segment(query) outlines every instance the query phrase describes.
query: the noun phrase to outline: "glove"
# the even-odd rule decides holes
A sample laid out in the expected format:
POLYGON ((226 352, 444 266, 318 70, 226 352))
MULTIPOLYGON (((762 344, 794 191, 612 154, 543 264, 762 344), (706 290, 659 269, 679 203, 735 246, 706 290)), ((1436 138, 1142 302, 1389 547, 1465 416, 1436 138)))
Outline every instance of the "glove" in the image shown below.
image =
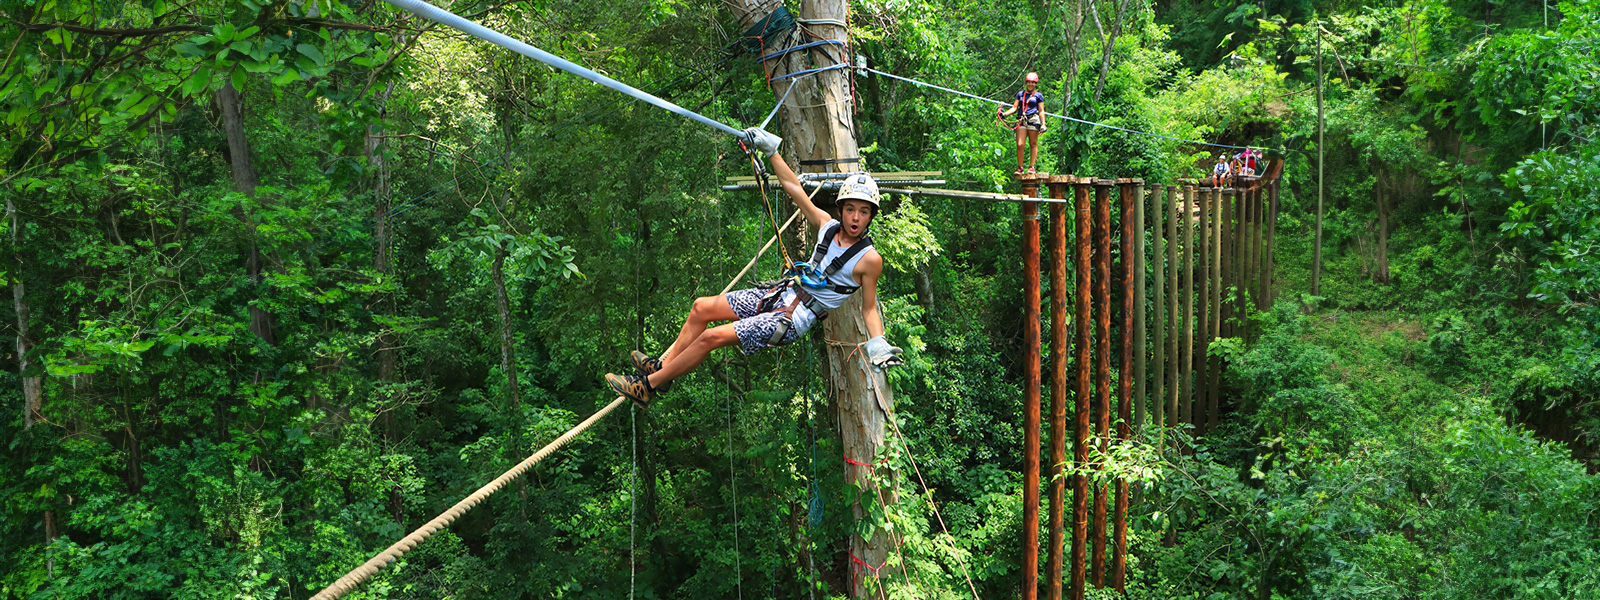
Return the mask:
POLYGON ((904 362, 900 355, 904 352, 901 348, 890 345, 883 336, 876 336, 863 343, 869 361, 873 366, 875 372, 883 372, 889 367, 903 365, 904 362))
POLYGON ((783 140, 779 136, 758 128, 753 127, 744 130, 750 144, 756 151, 760 152, 762 157, 769 157, 778 153, 778 149, 783 140))

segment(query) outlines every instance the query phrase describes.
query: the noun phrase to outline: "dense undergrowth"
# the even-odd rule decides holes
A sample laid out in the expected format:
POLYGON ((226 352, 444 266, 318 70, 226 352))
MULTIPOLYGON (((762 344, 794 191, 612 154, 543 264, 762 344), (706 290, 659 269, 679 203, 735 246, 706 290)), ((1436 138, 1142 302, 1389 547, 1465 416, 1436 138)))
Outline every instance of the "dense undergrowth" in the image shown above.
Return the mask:
MULTIPOLYGON (((655 351, 671 341, 692 298, 719 290, 770 234, 767 210, 750 194, 719 192, 724 176, 747 175, 748 161, 721 135, 462 37, 419 31, 381 3, 71 3, 0 2, 7 23, 75 24, 74 28, 0 27, 7 54, 0 80, 3 275, 9 289, 0 375, 0 598, 306 598, 608 401, 597 380, 636 348, 655 351), (234 85, 260 186, 242 194, 224 126, 224 87, 234 85), (42 382, 41 409, 30 427, 21 408, 27 380, 42 382), (158 19, 204 26, 143 35, 158 19)), ((1600 430, 1600 148, 1595 145, 1600 9, 1593 0, 1534 3, 1460 0, 1229 2, 1198 0, 1059 2, 852 1, 855 50, 874 67, 1003 98, 1023 71, 1040 71, 1050 109, 1164 135, 1281 148, 1287 158, 1277 230, 1277 303, 1254 316, 1256 336, 1222 343, 1226 416, 1207 437, 1149 430, 1110 463, 1135 481, 1128 594, 1138 598, 1582 598, 1600 596, 1600 489, 1594 433, 1600 430), (1316 180, 1316 32, 1327 63, 1322 289, 1311 296, 1316 180), (1179 441, 1191 451, 1154 453, 1154 440, 1179 441)), ((367 583, 349 598, 799 598, 841 593, 859 573, 844 548, 850 534, 891 531, 900 542, 881 573, 889 598, 1016 597, 1021 581, 1021 214, 1011 205, 893 198, 878 234, 890 262, 881 291, 891 339, 909 353, 894 375, 897 421, 876 473, 899 493, 892 506, 866 502, 846 483, 831 402, 818 391, 823 339, 749 357, 717 355, 650 410, 613 416, 367 583)), ((733 46, 731 18, 713 2, 559 2, 450 4, 506 31, 729 123, 759 123, 774 101, 759 69, 733 46)), ((986 105, 861 75, 856 130, 872 170, 938 170, 963 189, 1005 189, 1015 150, 986 105)), ((1054 122, 1039 157, 1049 171, 1172 182, 1209 163, 1205 147, 1054 122)))

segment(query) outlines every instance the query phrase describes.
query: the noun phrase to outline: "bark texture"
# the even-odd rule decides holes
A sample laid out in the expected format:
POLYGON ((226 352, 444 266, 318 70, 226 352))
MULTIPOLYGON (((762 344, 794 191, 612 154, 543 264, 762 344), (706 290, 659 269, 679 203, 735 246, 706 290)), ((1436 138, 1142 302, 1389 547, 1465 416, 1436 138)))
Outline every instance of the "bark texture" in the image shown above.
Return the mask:
MULTIPOLYGON (((216 92, 216 99, 220 108, 222 126, 229 149, 231 170, 235 190, 253 198, 260 182, 251 160, 251 151, 244 127, 244 117, 238 92, 229 82, 216 92)), ((258 302, 251 305, 249 330, 270 345, 275 344, 271 314, 259 306, 260 289, 262 285, 262 259, 259 247, 252 232, 246 268, 248 281, 255 290, 258 302)), ((248 215, 238 215, 248 223, 253 226, 253 218, 248 215)))
MULTIPOLYGON (((824 45, 813 51, 796 51, 766 62, 763 67, 772 82, 775 99, 788 92, 788 100, 774 120, 795 158, 801 161, 859 157, 853 117, 853 92, 848 69, 837 69, 784 79, 790 73, 833 66, 850 60, 848 31, 841 25, 848 16, 844 0, 809 0, 801 2, 796 17, 807 21, 806 27, 820 38, 845 42, 846 46, 824 45)), ((885 425, 893 406, 893 394, 883 374, 873 373, 853 346, 868 339, 860 294, 856 294, 824 320, 821 333, 828 341, 828 393, 833 400, 840 425, 844 454, 857 462, 873 463, 884 440, 885 425)), ((871 571, 856 567, 856 560, 879 568, 888 556, 889 539, 879 530, 867 538, 852 536, 846 563, 852 572, 850 596, 865 597, 871 571)), ((892 473, 872 469, 846 464, 848 479, 864 491, 853 518, 864 518, 863 503, 895 501, 892 473)), ((726 2, 745 31, 761 21, 778 5, 762 0, 730 0, 726 2)), ((762 52, 763 56, 804 42, 796 33, 784 32, 768 37, 762 52)), ((846 163, 841 165, 801 166, 801 170, 832 172, 868 169, 863 163, 846 163)))
POLYGON ((6 205, 7 215, 11 221, 12 245, 14 252, 13 262, 15 271, 12 275, 11 285, 15 312, 17 319, 17 331, 15 347, 18 363, 18 371, 23 383, 23 412, 25 429, 42 420, 42 375, 27 375, 31 365, 28 355, 34 345, 29 335, 29 309, 22 272, 24 258, 21 254, 21 223, 14 200, 8 199, 6 205))

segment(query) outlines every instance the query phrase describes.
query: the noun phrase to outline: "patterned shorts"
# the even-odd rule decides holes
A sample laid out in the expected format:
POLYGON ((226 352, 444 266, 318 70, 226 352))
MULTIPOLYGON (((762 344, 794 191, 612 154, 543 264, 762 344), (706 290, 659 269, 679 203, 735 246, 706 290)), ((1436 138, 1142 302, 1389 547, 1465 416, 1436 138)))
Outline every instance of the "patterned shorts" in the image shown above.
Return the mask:
POLYGON ((1031 131, 1042 131, 1043 127, 1042 118, 1038 114, 1024 117, 1019 123, 1019 129, 1031 131))
MULTIPOLYGON (((765 294, 763 290, 751 288, 738 290, 728 293, 725 297, 730 307, 739 319, 734 323, 735 333, 740 342, 742 352, 748 356, 768 347, 768 342, 783 318, 779 312, 758 313, 759 302, 765 294)), ((791 326, 778 345, 785 345, 793 342, 803 333, 799 328, 791 326)))

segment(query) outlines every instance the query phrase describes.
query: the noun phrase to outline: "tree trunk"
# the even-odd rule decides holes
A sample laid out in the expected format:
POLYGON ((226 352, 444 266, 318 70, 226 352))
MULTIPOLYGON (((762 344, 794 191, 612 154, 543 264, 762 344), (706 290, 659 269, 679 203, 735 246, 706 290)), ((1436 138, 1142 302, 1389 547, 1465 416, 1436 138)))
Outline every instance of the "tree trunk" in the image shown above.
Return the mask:
POLYGON ((914 274, 918 299, 918 303, 925 309, 926 314, 931 316, 934 311, 935 298, 931 277, 931 260, 921 265, 914 274))
MULTIPOLYGON (((829 374, 828 387, 839 418, 844 454, 853 461, 873 463, 884 440, 884 428, 894 399, 885 377, 868 369, 859 352, 852 354, 853 346, 868 338, 859 294, 831 313, 823 323, 823 334, 828 341, 829 374)), ((800 161, 838 158, 851 159, 859 156, 851 112, 851 88, 846 70, 836 69, 802 77, 774 80, 773 91, 779 98, 793 85, 779 119, 786 140, 800 161)), ((821 38, 849 42, 847 29, 839 25, 848 17, 844 0, 804 0, 797 17, 808 21, 807 28, 821 38)), ((826 52, 793 52, 763 64, 767 74, 775 79, 800 70, 833 66, 836 61, 850 61, 850 53, 832 45, 820 47, 826 52)), ((849 550, 852 571, 857 560, 879 568, 889 554, 887 537, 874 530, 870 538, 852 537, 849 550)), ((775 5, 761 0, 728 0, 744 31, 764 18, 775 5)), ((863 490, 877 490, 871 468, 849 468, 848 480, 863 490)), ((864 494, 862 502, 894 502, 892 483, 874 497, 864 494)), ((763 54, 783 49, 790 39, 787 35, 772 36, 763 54)), ((866 597, 866 576, 852 577, 852 597, 866 597)), ((867 170, 864 163, 822 166, 819 171, 867 170)), ((853 517, 858 520, 866 514, 859 504, 853 517)), ((892 482, 892 476, 879 477, 882 482, 892 482)))
MULTIPOLYGON (((513 333, 511 324, 509 304, 504 278, 504 261, 508 254, 503 246, 496 249, 492 269, 492 277, 496 295, 496 303, 500 324, 502 348, 502 370, 506 378, 508 399, 510 403, 510 410, 513 415, 520 413, 520 391, 514 357, 513 333)), ((527 504, 527 478, 517 478, 517 486, 519 513, 523 522, 528 521, 527 504)), ((518 459, 513 455, 512 460, 518 459)))
POLYGON ((502 369, 507 379, 508 398, 513 409, 520 409, 520 393, 514 361, 513 333, 511 324, 509 304, 504 278, 504 261, 507 256, 507 251, 503 248, 497 248, 492 266, 492 275, 496 293, 496 303, 501 329, 502 355, 502 369))
MULTIPOLYGON (((215 93, 221 113, 222 125, 230 153, 230 163, 235 190, 253 198, 260 181, 252 165, 249 143, 246 136, 238 91, 229 82, 215 93)), ((261 257, 255 234, 251 232, 250 252, 247 262, 247 278, 255 292, 258 303, 251 305, 249 330, 270 345, 275 344, 270 313, 259 306, 261 278, 261 257)), ((250 215, 238 215, 248 223, 251 219, 250 215)))
POLYGON ((1375 279, 1379 282, 1387 283, 1390 279, 1389 263, 1387 255, 1390 209, 1383 185, 1384 178, 1380 172, 1379 182, 1376 187, 1376 194, 1378 213, 1378 227, 1376 245, 1376 262, 1375 279))
POLYGON ((1067 48, 1066 56, 1067 62, 1063 75, 1064 82, 1063 105, 1063 114, 1070 114, 1073 97, 1073 83, 1079 70, 1081 45, 1080 38, 1083 26, 1085 22, 1081 2, 1073 1, 1065 14, 1066 23, 1063 32, 1067 48))
MULTIPOLYGON (((395 85, 391 81, 376 99, 380 107, 378 123, 368 125, 365 138, 365 149, 374 197, 374 269, 382 276, 391 280, 394 273, 393 264, 392 233, 389 211, 391 210, 389 168, 383 152, 384 119, 387 102, 395 85)), ((380 384, 393 382, 396 378, 397 357, 395 350, 398 342, 392 334, 383 333, 376 338, 377 377, 380 384)), ((391 440, 398 438, 395 410, 383 410, 383 429, 386 437, 391 440)), ((392 500, 397 509, 400 505, 397 492, 392 500)), ((386 297, 381 303, 394 306, 386 297)))
MULTIPOLYGON (((368 171, 373 174, 373 190, 375 199, 374 214, 374 231, 375 245, 374 268, 382 276, 393 277, 392 229, 389 221, 390 199, 389 167, 383 154, 382 143, 383 123, 379 123, 368 126, 366 141, 366 154, 368 161, 368 171)), ((397 358, 394 351, 395 341, 392 335, 384 334, 377 339, 378 379, 384 382, 394 381, 397 358)), ((379 96, 378 103, 385 106, 395 85, 391 81, 379 96)), ((380 110, 380 120, 386 113, 386 108, 380 110)))
POLYGON ((1094 94, 1091 102, 1097 104, 1100 97, 1109 72, 1112 53, 1117 39, 1123 27, 1123 21, 1128 0, 1119 0, 1117 4, 1116 20, 1112 23, 1108 34, 1102 31, 1102 63, 1094 94))
POLYGON ((14 307, 17 319, 17 332, 15 346, 18 363, 19 375, 23 384, 23 411, 25 429, 42 420, 42 376, 37 375, 29 376, 27 372, 31 364, 28 357, 33 345, 29 335, 29 311, 22 274, 23 261, 20 238, 22 228, 14 200, 8 197, 6 205, 7 215, 11 220, 12 245, 14 253, 11 283, 14 307))

